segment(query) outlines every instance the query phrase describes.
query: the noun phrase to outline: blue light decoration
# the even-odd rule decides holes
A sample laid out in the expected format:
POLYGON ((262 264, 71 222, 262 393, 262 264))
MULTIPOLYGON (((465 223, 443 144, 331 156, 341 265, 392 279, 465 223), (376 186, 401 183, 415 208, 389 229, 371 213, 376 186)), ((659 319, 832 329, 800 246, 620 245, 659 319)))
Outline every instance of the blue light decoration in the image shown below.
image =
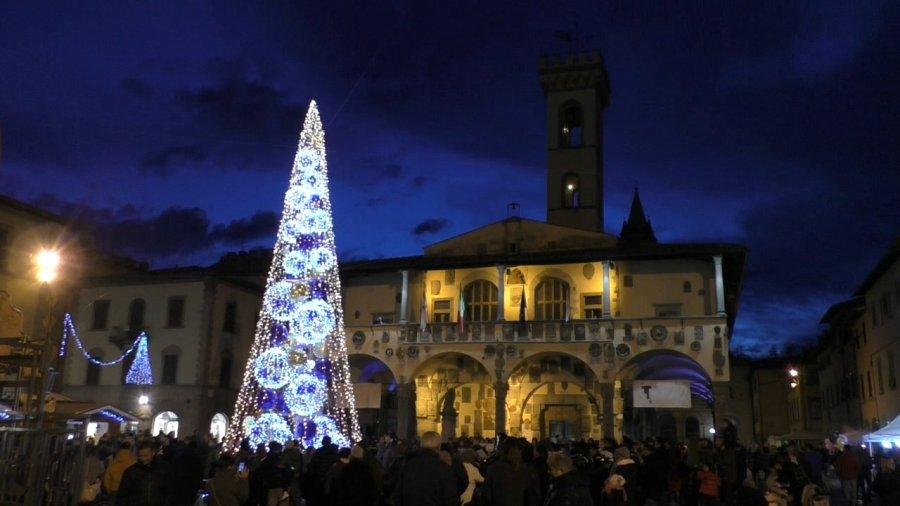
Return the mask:
POLYGON ((290 379, 292 370, 289 355, 281 348, 270 348, 261 354, 255 359, 254 364, 256 381, 262 386, 267 389, 278 389, 286 385, 290 379))
POLYGON ((127 384, 144 385, 153 385, 153 380, 152 369, 149 356, 148 345, 148 339, 145 333, 141 333, 139 337, 135 357, 127 373, 125 381, 127 384))
POLYGON ((327 399, 327 386, 325 382, 317 377, 313 374, 306 373, 295 375, 284 390, 284 399, 288 407, 293 414, 305 417, 312 416, 319 412, 327 399))
POLYGON ((103 361, 96 358, 89 353, 79 337, 71 315, 67 313, 64 317, 63 326, 63 335, 60 342, 59 357, 65 357, 70 339, 74 341, 75 345, 89 362, 98 366, 105 367, 116 365, 124 361, 131 353, 135 353, 135 358, 126 376, 126 384, 132 384, 149 385, 153 383, 152 370, 150 363, 148 347, 148 337, 145 332, 141 332, 127 349, 118 357, 109 361, 103 361))
POLYGON ((6 421, 11 419, 12 415, 7 411, 0 411, 0 421, 6 421))
POLYGON ((361 439, 353 393, 344 334, 340 281, 333 230, 332 208, 329 193, 324 133, 316 104, 311 102, 304 123, 285 199, 259 319, 233 416, 242 423, 230 424, 225 440, 226 449, 236 451, 242 439, 247 436, 253 444, 292 438, 294 434, 307 445, 318 445, 326 434, 342 446, 361 439))
POLYGON ((110 419, 119 423, 125 423, 126 419, 120 415, 116 413, 109 410, 101 410, 99 413, 100 416, 110 419))
POLYGON ((293 438, 293 434, 287 422, 281 415, 274 413, 263 413, 258 418, 248 417, 244 419, 243 428, 252 448, 261 444, 265 445, 272 441, 276 441, 282 444, 293 438))

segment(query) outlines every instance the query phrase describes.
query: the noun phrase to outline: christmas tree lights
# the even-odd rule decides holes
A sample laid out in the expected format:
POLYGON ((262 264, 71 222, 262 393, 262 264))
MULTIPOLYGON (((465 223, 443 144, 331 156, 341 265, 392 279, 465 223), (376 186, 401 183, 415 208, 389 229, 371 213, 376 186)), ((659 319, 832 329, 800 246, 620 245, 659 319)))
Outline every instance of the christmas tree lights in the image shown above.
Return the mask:
POLYGON ((323 130, 315 102, 311 102, 303 127, 284 203, 259 320, 235 407, 233 421, 226 436, 226 447, 235 450, 245 436, 254 444, 297 439, 306 445, 319 446, 323 437, 329 436, 335 444, 344 446, 361 438, 350 377, 344 333, 340 283, 334 238, 323 130))
POLYGON ((146 385, 152 385, 153 381, 152 370, 150 361, 146 334, 142 333, 138 339, 138 345, 135 353, 135 357, 127 373, 125 381, 127 384, 146 385))

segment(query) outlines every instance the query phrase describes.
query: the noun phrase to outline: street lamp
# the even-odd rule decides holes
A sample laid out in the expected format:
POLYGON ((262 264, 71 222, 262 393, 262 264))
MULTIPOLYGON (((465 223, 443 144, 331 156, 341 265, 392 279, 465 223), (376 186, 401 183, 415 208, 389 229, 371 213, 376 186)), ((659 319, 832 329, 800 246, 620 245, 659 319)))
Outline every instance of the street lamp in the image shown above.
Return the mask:
POLYGON ((36 270, 37 280, 42 283, 49 283, 55 280, 57 276, 59 267, 61 260, 59 253, 53 250, 41 249, 34 257, 34 263, 36 270))
POLYGON ((138 403, 142 406, 146 406, 149 402, 149 397, 145 394, 141 394, 138 399, 138 403))
POLYGON ((716 434, 716 429, 714 427, 710 427, 709 429, 709 433, 713 435, 716 434))
POLYGON ((795 378, 799 376, 799 372, 798 370, 794 368, 790 368, 788 371, 789 376, 793 378, 795 378))

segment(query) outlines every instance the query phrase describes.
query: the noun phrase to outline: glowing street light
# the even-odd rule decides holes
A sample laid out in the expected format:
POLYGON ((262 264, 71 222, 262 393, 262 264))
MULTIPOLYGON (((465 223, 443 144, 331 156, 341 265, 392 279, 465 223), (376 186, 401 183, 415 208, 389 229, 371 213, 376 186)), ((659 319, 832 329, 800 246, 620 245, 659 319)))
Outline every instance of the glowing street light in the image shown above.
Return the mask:
POLYGON ((51 250, 43 249, 34 256, 34 263, 37 273, 36 275, 39 282, 44 283, 49 283, 53 281, 57 278, 58 270, 61 262, 61 258, 58 252, 51 250))
POLYGON ((716 429, 714 427, 710 427, 709 429, 709 433, 714 435, 715 433, 716 435, 716 429))
POLYGON ((795 378, 799 376, 799 372, 797 369, 793 368, 791 368, 790 370, 789 368, 788 374, 793 378, 795 378))
POLYGON ((138 401, 139 405, 144 406, 148 404, 149 403, 149 399, 148 395, 144 394, 143 394, 139 396, 138 401))

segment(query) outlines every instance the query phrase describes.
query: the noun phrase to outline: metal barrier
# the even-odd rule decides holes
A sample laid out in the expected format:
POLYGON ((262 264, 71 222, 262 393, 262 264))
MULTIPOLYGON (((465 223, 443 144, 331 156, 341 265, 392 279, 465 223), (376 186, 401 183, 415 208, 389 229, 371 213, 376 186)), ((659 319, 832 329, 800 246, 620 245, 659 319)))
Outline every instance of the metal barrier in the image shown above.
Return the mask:
POLYGON ((81 495, 85 442, 85 433, 79 429, 46 429, 42 430, 14 427, 0 427, 0 506, 15 505, 38 506, 68 506, 76 504, 81 495))

